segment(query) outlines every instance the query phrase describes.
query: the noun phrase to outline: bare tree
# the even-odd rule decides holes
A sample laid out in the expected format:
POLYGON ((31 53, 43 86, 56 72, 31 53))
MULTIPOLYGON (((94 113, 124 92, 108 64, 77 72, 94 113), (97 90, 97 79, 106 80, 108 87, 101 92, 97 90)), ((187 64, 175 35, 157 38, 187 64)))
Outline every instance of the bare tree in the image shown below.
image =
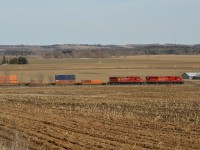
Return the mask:
POLYGON ((23 72, 21 72, 20 77, 20 85, 22 85, 24 81, 23 82, 24 76, 23 72))
POLYGON ((53 56, 53 52, 49 51, 51 52, 44 52, 43 57, 46 59, 52 58, 53 56))
POLYGON ((54 77, 52 76, 48 76, 49 83, 52 84, 54 81, 54 77))
POLYGON ((9 85, 9 79, 10 71, 8 70, 4 70, 3 81, 4 86, 5 85, 9 85))
POLYGON ((54 58, 61 59, 59 58, 63 58, 63 53, 61 51, 57 50, 56 49, 53 53, 54 58))
POLYGON ((38 73, 37 76, 38 81, 41 85, 43 82, 44 78, 44 74, 42 73, 38 73))

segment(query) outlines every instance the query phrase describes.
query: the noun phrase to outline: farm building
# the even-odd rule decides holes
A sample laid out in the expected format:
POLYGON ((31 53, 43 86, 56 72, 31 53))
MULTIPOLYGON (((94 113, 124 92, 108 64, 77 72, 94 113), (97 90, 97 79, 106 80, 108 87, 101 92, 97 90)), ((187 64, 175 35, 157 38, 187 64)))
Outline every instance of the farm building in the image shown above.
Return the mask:
POLYGON ((194 75, 193 80, 200 80, 200 76, 195 76, 194 75))
POLYGON ((200 72, 191 72, 193 73, 189 72, 191 73, 184 73, 181 75, 183 79, 195 79, 200 78, 200 72))

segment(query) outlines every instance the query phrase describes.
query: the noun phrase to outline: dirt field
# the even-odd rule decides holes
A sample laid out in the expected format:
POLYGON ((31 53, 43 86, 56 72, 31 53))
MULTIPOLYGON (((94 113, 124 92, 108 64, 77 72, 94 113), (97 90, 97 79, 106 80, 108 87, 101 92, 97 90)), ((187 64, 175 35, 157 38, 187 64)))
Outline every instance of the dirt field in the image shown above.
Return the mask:
POLYGON ((0 99, 1 103, 0 108, 0 149, 63 149, 134 149, 138 150, 143 149, 165 149, 169 150, 180 149, 200 149, 200 86, 175 85, 161 86, 151 86, 144 86, 72 86, 60 87, 2 88, 0 90, 0 99))

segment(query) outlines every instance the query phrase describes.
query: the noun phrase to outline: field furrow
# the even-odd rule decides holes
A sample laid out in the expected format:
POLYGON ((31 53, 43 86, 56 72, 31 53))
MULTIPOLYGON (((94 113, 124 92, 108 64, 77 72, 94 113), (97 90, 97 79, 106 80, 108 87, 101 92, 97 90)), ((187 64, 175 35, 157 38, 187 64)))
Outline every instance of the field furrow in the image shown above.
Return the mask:
POLYGON ((47 88, 43 87, 37 88, 24 88, 21 90, 14 88, 2 89, 0 95, 0 138, 4 146, 10 148, 18 146, 22 149, 49 149, 140 149, 195 149, 199 149, 200 145, 200 108, 199 106, 200 88, 195 86, 179 86, 173 85, 171 86, 120 86, 104 87, 100 86, 72 87, 57 87, 47 88))

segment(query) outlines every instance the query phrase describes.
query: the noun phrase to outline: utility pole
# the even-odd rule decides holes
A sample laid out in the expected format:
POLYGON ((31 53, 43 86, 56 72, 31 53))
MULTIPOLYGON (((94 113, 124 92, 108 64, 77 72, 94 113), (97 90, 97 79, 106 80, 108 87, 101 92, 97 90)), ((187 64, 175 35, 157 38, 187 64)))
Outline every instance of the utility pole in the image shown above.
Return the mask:
MULTIPOLYGON (((180 68, 180 54, 178 52, 177 56, 178 55, 177 66, 178 72, 180 68)), ((175 49, 179 48, 177 46, 177 42, 175 38, 175 49)))

